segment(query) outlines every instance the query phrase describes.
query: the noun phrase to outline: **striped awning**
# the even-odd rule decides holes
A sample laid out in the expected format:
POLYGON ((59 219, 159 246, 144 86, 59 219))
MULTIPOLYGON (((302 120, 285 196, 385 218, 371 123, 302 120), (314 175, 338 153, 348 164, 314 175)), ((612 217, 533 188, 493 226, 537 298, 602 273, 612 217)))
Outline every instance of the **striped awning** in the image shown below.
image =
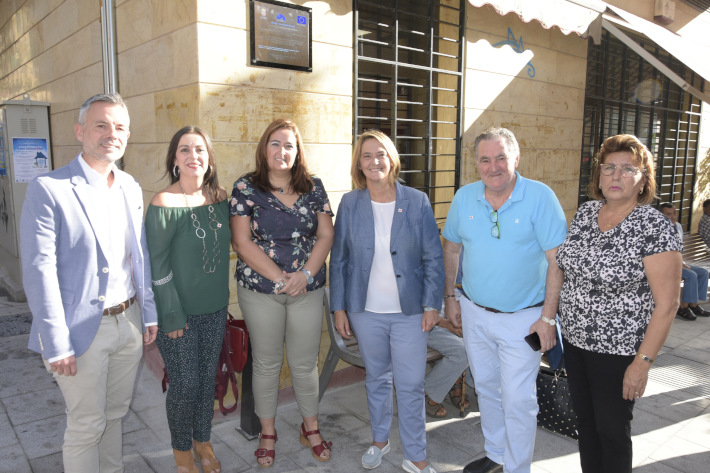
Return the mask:
POLYGON ((653 56, 642 46, 624 33, 619 26, 642 34, 665 50, 707 81, 710 81, 710 47, 679 35, 662 26, 641 18, 614 6, 608 5, 609 10, 613 15, 608 13, 603 16, 602 26, 648 61, 681 87, 705 102, 710 103, 710 94, 699 90, 693 87, 653 56))
POLYGON ((591 37, 596 45, 601 43, 601 15, 605 8, 605 3, 595 0, 468 0, 471 5, 478 7, 489 5, 495 9, 501 16, 512 12, 518 15, 521 20, 527 23, 533 20, 538 21, 546 30, 556 26, 566 35, 574 33, 584 38, 591 37))

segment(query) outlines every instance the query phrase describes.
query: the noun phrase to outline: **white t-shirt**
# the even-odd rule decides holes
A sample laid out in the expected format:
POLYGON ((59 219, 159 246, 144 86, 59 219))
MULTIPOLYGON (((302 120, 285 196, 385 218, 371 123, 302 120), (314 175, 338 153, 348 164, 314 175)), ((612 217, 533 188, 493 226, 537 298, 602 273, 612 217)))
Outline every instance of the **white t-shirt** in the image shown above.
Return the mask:
POLYGON ((365 310, 378 313, 401 313, 398 289, 390 251, 391 230, 395 206, 395 202, 381 203, 371 201, 374 219, 375 241, 375 251, 368 286, 365 310))

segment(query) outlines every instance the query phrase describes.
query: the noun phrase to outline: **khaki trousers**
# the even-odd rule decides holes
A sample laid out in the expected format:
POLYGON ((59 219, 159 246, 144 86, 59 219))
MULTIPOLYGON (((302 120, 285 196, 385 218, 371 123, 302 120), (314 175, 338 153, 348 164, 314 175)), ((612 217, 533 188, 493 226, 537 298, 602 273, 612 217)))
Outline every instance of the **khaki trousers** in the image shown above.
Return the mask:
MULTIPOLYGON (((77 358, 77 374, 73 376, 53 374, 60 388, 66 404, 67 424, 64 437, 63 458, 65 473, 123 473, 122 430, 122 418, 127 414, 139 364, 143 351, 141 310, 139 304, 135 303, 124 312, 115 316, 104 316, 94 340, 87 351, 77 358)), ((50 364, 44 359, 46 368, 51 372, 50 364)))
POLYGON ((286 355, 291 374, 291 379, 300 413, 304 417, 312 417, 318 415, 318 405, 319 383, 317 365, 323 319, 323 287, 294 298, 285 294, 277 295, 257 293, 237 285, 239 304, 250 334, 253 363, 253 391, 256 415, 264 420, 274 418, 276 414, 280 375, 284 358, 284 343, 286 347, 286 355))

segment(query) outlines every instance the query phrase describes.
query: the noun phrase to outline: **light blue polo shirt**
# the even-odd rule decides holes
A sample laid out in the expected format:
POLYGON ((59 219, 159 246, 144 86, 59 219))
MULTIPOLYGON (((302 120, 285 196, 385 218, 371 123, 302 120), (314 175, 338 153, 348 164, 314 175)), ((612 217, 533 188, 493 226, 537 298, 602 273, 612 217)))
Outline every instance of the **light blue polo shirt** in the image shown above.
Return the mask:
POLYGON ((524 178, 516 171, 516 183, 511 196, 498 211, 500 239, 491 236, 491 229, 494 225, 490 216, 493 209, 484 196, 484 183, 480 181, 465 186, 457 191, 452 202, 442 235, 449 241, 463 244, 463 288, 469 298, 477 304, 507 312, 514 312, 544 301, 547 265, 544 252, 562 244, 566 236, 567 224, 563 209, 551 188, 540 182, 524 178))

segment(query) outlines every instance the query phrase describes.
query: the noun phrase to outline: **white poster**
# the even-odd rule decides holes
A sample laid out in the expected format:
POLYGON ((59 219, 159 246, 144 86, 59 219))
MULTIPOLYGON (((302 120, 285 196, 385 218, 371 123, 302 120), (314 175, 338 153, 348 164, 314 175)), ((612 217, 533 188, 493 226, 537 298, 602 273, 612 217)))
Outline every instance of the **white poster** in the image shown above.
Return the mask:
POLYGON ((33 178, 49 171, 49 164, 46 138, 20 138, 12 137, 12 151, 15 183, 24 183, 28 182, 33 178))

